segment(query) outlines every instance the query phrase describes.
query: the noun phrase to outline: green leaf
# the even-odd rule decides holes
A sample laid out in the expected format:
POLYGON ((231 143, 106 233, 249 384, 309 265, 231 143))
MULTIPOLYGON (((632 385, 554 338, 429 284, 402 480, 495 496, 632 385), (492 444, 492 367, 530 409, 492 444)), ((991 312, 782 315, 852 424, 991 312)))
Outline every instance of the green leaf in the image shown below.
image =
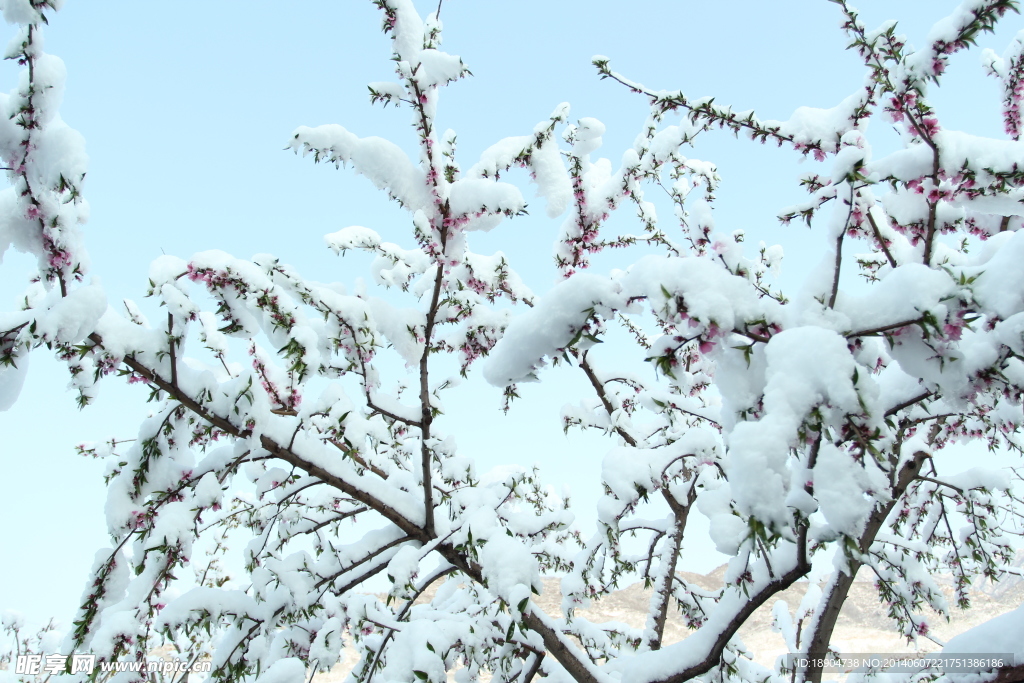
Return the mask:
POLYGON ((566 348, 571 348, 580 341, 584 332, 583 328, 580 328, 575 334, 571 340, 566 346, 566 348))

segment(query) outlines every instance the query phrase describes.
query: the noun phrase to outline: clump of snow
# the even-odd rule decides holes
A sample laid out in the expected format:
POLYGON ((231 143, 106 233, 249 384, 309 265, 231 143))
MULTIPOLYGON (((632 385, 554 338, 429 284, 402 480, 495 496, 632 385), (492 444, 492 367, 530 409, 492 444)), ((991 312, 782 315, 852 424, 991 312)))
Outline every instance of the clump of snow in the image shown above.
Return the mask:
POLYGON ((27 374, 29 363, 29 356, 27 355, 17 360, 15 365, 0 367, 0 411, 7 411, 13 406, 21 392, 27 374))
POLYGON ((59 297, 59 292, 54 291, 50 298, 57 298, 52 306, 37 321, 37 328, 40 335, 44 337, 67 343, 75 343, 92 333, 101 317, 107 308, 106 296, 102 287, 96 282, 87 286, 80 287, 68 293, 66 297, 59 297))
POLYGON ((40 17, 40 12, 35 8, 30 0, 3 0, 0 3, 4 18, 7 23, 28 25, 39 21, 40 17))
POLYGON ((515 382, 536 379, 535 373, 544 365, 543 358, 552 356, 570 342, 590 316, 593 309, 618 299, 617 287, 606 278, 588 273, 581 273, 559 284, 532 309, 514 319, 503 337, 493 349, 484 366, 484 377, 494 386, 503 386, 515 382))
POLYGON ((986 263, 980 267, 981 271, 973 285, 974 297, 988 309, 1005 319, 1024 310, 1024 270, 1019 266, 1024 260, 1024 232, 1007 233, 999 251, 986 263))
POLYGON ((334 164, 351 163, 358 173, 365 176, 379 189, 384 189, 406 206, 414 209, 428 207, 430 200, 426 187, 424 171, 415 166, 405 153, 394 143, 379 137, 360 138, 338 125, 332 124, 315 128, 299 127, 294 133, 289 146, 297 153, 315 153, 321 158, 334 164))
POLYGON ((482 572, 490 591, 510 602, 523 592, 518 587, 525 587, 529 596, 529 589, 540 584, 537 561, 522 541, 501 531, 497 531, 486 543, 480 553, 482 572))
POLYGON ((832 408, 839 416, 860 411, 859 397, 853 381, 856 364, 848 348, 846 339, 832 331, 816 327, 800 327, 786 330, 772 337, 766 348, 766 382, 763 398, 765 413, 762 419, 740 422, 729 436, 730 459, 728 471, 738 509, 768 524, 782 526, 786 525, 786 500, 789 481, 787 462, 790 449, 797 445, 798 431, 812 409, 819 406, 832 408))
POLYGON ((278 659, 262 674, 256 679, 256 683, 304 683, 306 675, 306 670, 305 666, 301 660, 294 657, 278 659))
POLYGON ((949 640, 943 648, 943 653, 952 654, 978 654, 1007 653, 1013 655, 1018 665, 1024 662, 1024 605, 1016 609, 989 620, 949 640))
POLYGON ((815 497, 819 501, 821 512, 833 530, 851 537, 858 537, 875 505, 877 493, 886 490, 887 484, 884 473, 876 467, 872 461, 861 464, 856 462, 851 454, 828 443, 821 443, 817 461, 812 473, 815 497))

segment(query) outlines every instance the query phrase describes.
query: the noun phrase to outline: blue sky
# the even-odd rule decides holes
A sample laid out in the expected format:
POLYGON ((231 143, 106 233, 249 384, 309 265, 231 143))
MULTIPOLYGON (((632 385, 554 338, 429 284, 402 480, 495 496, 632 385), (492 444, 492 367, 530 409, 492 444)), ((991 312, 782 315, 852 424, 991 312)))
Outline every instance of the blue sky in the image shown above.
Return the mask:
MULTIPOLYGON (((409 242, 407 217, 364 179, 282 151, 296 126, 340 123, 360 136, 381 135, 410 150, 414 140, 406 111, 370 107, 365 84, 392 78, 389 44, 379 31, 379 16, 369 1, 291 3, 183 0, 173 3, 70 0, 45 31, 47 50, 63 58, 69 71, 62 117, 85 136, 91 164, 84 192, 92 207, 86 242, 110 300, 142 299, 149 261, 163 253, 185 256, 214 247, 242 257, 270 252, 316 279, 350 281, 362 274, 355 259, 340 260, 323 247, 322 235, 349 225, 367 225, 395 241, 409 242)), ((641 127, 647 110, 642 99, 595 75, 590 56, 607 55, 615 69, 654 88, 681 89, 691 96, 714 95, 739 109, 754 108, 762 118, 786 119, 798 105, 830 107, 860 86, 865 69, 845 47, 836 6, 824 0, 707 2, 702 0, 612 2, 445 0, 445 50, 461 55, 475 76, 446 90, 441 100, 440 125, 457 130, 464 168, 485 148, 502 137, 527 133, 562 101, 571 103, 573 117, 594 116, 608 125, 604 151, 616 164, 641 127)), ((40 351, 32 359, 28 385, 15 408, 0 414, 0 521, 0 609, 15 608, 35 619, 71 616, 94 552, 104 541, 102 465, 75 457, 73 444, 115 436, 131 438, 146 396, 109 381, 95 406, 79 413, 57 366, 40 351)), ((811 169, 790 151, 763 147, 722 134, 706 138, 692 155, 717 162, 724 181, 717 204, 717 225, 785 246, 790 283, 815 262, 819 237, 796 225, 782 229, 774 218, 780 209, 804 199, 795 178, 811 169)), ((555 483, 571 483, 586 519, 606 440, 561 434, 557 408, 580 388, 560 375, 550 390, 531 387, 509 420, 459 436, 461 445, 487 462, 540 462, 555 483)), ((1000 137, 997 83, 982 76, 979 49, 954 58, 938 107, 944 126, 1000 137)), ((554 281, 549 248, 558 224, 539 210, 498 229, 474 245, 476 251, 504 250, 538 293, 554 281)), ((858 3, 869 28, 894 17, 913 43, 922 44, 929 25, 955 7, 943 0, 876 0, 858 3)), ((22 286, 31 262, 21 254, 7 253, 0 271, 0 303, 7 307, 22 286)), ((479 386, 451 405, 451 414, 478 416, 498 407, 498 391, 479 386)), ((1024 22, 1015 14, 981 44, 1001 52, 1024 22)), ((12 89, 17 72, 9 62, 0 66, 0 88, 12 89)), ((895 136, 873 121, 876 144, 895 146, 895 136)), ((691 568, 704 570, 718 563, 704 548, 691 568)), ((424 14, 436 5, 417 3, 424 14)))

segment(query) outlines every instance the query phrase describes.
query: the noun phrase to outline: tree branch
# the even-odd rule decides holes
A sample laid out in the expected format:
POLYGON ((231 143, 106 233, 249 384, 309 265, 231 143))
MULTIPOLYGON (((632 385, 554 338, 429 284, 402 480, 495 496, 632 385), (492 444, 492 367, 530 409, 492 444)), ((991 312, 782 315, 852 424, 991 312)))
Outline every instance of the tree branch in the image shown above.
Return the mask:
POLYGON ((889 409, 885 413, 885 417, 888 417, 897 413, 904 409, 929 398, 933 396, 933 392, 923 392, 925 393, 896 405, 889 409))
POLYGON ((846 333, 844 336, 848 338, 876 335, 887 331, 915 324, 920 324, 923 319, 919 317, 914 319, 905 320, 895 323, 888 324, 860 331, 846 333))
POLYGON ((371 560, 390 549, 397 546, 414 539, 409 536, 398 538, 378 547, 361 558, 351 563, 329 576, 321 578, 315 585, 315 589, 318 589, 325 585, 330 583, 359 566, 371 560))
POLYGON ((851 184, 848 216, 837 237, 835 243, 835 253, 833 279, 828 304, 828 309, 833 309, 838 295, 842 264, 842 250, 843 242, 846 230, 849 225, 855 202, 853 185, 851 184))
MULTIPOLYGON (((855 559, 847 557, 849 572, 836 572, 833 576, 810 628, 812 635, 808 646, 807 653, 812 662, 819 661, 826 655, 837 620, 862 563, 855 559)), ((911 482, 916 478, 927 456, 926 452, 920 451, 892 476, 892 496, 890 502, 884 505, 876 506, 869 517, 857 546, 862 554, 867 553, 892 510, 903 495, 911 482)), ((820 683, 824 669, 819 665, 812 664, 801 676, 806 683, 820 683)))
MULTIPOLYGON (((437 580, 456 571, 456 567, 451 566, 437 570, 430 576, 426 578, 402 608, 395 620, 399 622, 404 619, 415 602, 427 589, 431 585, 437 580)), ((395 633, 395 628, 388 628, 386 633, 380 645, 375 653, 373 660, 368 668, 368 673, 367 683, 371 682, 379 661, 388 643, 395 633)))
POLYGON ((651 601, 654 613, 654 635, 647 644, 651 650, 660 649, 664 635, 672 593, 673 579, 681 550, 689 511, 697 496, 696 490, 697 476, 691 475, 691 485, 688 490, 686 505, 680 504, 671 493, 663 489, 665 499, 673 510, 673 532, 669 538, 668 556, 664 561, 665 567, 656 582, 654 594, 651 601))
MULTIPOLYGON (((260 435, 260 444, 268 453, 295 466, 307 474, 318 478, 379 513, 411 537, 424 542, 429 541, 429 534, 425 536, 425 530, 409 520, 392 507, 349 482, 308 461, 289 448, 284 447, 266 435, 260 435)), ((168 382, 133 356, 124 357, 123 362, 145 379, 167 393, 183 406, 222 431, 237 438, 250 438, 251 432, 235 425, 223 417, 213 413, 183 392, 179 387, 168 382)), ((93 332, 89 338, 100 346, 104 343, 101 337, 93 332)))
POLYGON ((872 228, 873 233, 889 263, 892 268, 896 268, 897 264, 896 260, 890 251, 886 243, 886 240, 882 237, 880 229, 875 219, 870 210, 865 213, 872 228))
POLYGON ((737 607, 730 617, 722 624, 716 623, 715 614, 697 632, 715 625, 719 633, 708 649, 705 657, 699 662, 669 675, 643 681, 656 680, 660 683, 683 683, 706 673, 719 664, 723 652, 729 641, 752 614, 776 594, 788 588, 810 571, 810 565, 806 557, 806 546, 807 526, 802 526, 798 534, 793 567, 767 584, 747 599, 738 603, 737 607))

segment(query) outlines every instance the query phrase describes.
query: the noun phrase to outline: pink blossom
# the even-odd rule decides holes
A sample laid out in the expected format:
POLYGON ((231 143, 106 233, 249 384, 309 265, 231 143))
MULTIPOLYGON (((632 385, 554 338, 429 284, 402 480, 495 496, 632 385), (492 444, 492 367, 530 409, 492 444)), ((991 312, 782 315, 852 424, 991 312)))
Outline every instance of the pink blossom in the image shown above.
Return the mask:
POLYGON ((48 261, 50 266, 54 268, 61 268, 59 267, 70 265, 71 261, 71 255, 65 251, 59 250, 50 255, 48 261))
POLYGON ((923 131, 927 136, 932 137, 940 131, 940 127, 936 118, 932 117, 926 117, 922 119, 921 127, 923 131))

